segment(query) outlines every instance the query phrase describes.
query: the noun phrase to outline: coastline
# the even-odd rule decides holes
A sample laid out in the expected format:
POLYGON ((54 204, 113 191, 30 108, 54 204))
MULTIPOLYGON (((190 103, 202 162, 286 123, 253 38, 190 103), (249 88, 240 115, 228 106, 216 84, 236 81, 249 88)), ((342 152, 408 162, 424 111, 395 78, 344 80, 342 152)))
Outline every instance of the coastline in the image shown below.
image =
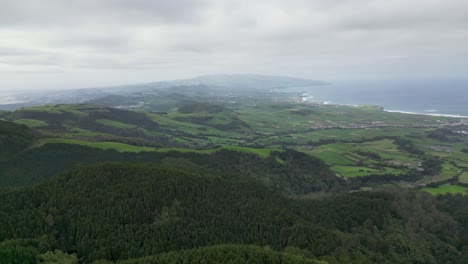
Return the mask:
POLYGON ((444 114, 426 113, 422 113, 406 111, 396 110, 384 110, 385 112, 394 113, 398 113, 416 115, 434 116, 442 117, 459 118, 468 118, 468 116, 459 115, 449 114, 444 114))
MULTIPOLYGON (((467 119, 468 115, 452 114, 437 113, 438 110, 434 109, 427 110, 423 113, 419 112, 414 112, 412 111, 384 109, 383 111, 390 113, 396 113, 416 115, 431 116, 442 117, 467 119)), ((338 103, 330 101, 317 101, 315 97, 310 95, 306 92, 304 92, 299 95, 300 101, 300 102, 311 103, 318 103, 324 105, 336 105, 341 106, 358 107, 361 105, 356 104, 352 104, 338 103)), ((381 106, 379 106, 383 108, 385 107, 381 106)))

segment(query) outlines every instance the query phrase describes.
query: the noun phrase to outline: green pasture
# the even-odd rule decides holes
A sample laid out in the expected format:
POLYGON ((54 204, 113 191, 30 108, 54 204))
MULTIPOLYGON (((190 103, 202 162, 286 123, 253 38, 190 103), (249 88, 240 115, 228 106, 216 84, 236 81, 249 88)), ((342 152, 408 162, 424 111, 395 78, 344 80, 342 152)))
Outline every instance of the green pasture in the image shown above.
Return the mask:
POLYGON ((48 105, 33 107, 25 107, 20 110, 23 111, 30 111, 43 112, 53 114, 57 114, 70 113, 76 116, 82 117, 87 115, 89 114, 80 110, 80 109, 87 106, 88 105, 69 105, 62 104, 58 105, 48 105))
POLYGON ((446 162, 445 161, 442 165, 442 170, 440 174, 448 178, 452 178, 459 174, 459 170, 461 170, 457 168, 451 164, 446 162))
POLYGON ((457 193, 461 193, 464 195, 468 194, 468 188, 462 186, 454 185, 444 184, 434 188, 430 187, 422 188, 421 190, 425 192, 427 192, 433 195, 436 195, 450 193, 454 194, 457 193))
POLYGON ((408 164, 406 163, 414 164, 418 162, 418 159, 411 156, 411 155, 397 149, 397 147, 392 140, 386 139, 385 140, 373 141, 361 143, 336 143, 319 146, 310 151, 305 151, 310 154, 322 159, 326 162, 330 164, 349 165, 361 161, 365 163, 375 163, 366 156, 363 156, 356 153, 357 151, 377 153, 383 160, 390 160, 402 164, 408 164))
POLYGON ((114 135, 105 133, 95 132, 72 132, 70 133, 64 133, 60 134, 61 137, 68 138, 79 138, 83 137, 87 138, 100 137, 114 137, 114 135))
POLYGON ((330 151, 326 150, 327 151, 322 151, 313 153, 312 155, 324 161, 329 164, 349 165, 352 165, 356 163, 346 157, 346 156, 334 151, 330 151))
POLYGON ((462 173, 459 177, 459 182, 464 184, 468 184, 468 171, 466 171, 462 173))
POLYGON ((235 146, 231 146, 225 145, 227 146, 222 146, 223 149, 233 150, 238 151, 256 154, 257 155, 264 158, 269 157, 272 151, 283 151, 279 149, 272 149, 254 148, 245 147, 235 146))
POLYGON ((96 119, 95 122, 108 126, 110 126, 120 128, 135 128, 138 126, 134 125, 128 124, 112 120, 104 119, 96 119))
POLYGON ((63 112, 58 108, 54 106, 48 105, 43 105, 45 106, 31 107, 25 107, 21 108, 21 111, 29 111, 42 112, 54 114, 62 114, 63 112))
POLYGON ((71 139, 65 138, 44 138, 40 140, 40 144, 51 144, 55 143, 76 144, 95 148, 104 149, 112 149, 121 152, 166 152, 170 151, 187 152, 207 153, 211 153, 220 149, 226 149, 244 152, 252 153, 264 158, 268 157, 272 151, 283 151, 278 149, 263 149, 253 148, 234 146, 222 146, 221 148, 213 149, 201 150, 182 148, 161 148, 147 147, 135 146, 118 142, 91 142, 80 140, 71 139))
POLYGON ((61 143, 70 144, 76 144, 95 148, 104 149, 113 149, 120 152, 136 152, 151 151, 155 151, 158 149, 151 147, 143 147, 130 145, 118 142, 91 142, 79 140, 64 138, 44 138, 39 140, 41 144, 61 143))
POLYGON ((376 174, 381 174, 386 173, 379 170, 361 166, 347 166, 335 165, 331 167, 332 170, 337 173, 341 176, 347 178, 357 177, 361 177, 376 174))
POLYGON ((35 127, 41 127, 46 126, 49 124, 46 122, 41 120, 31 119, 19 119, 14 121, 15 123, 22 124, 26 125, 26 126, 34 128, 35 127))

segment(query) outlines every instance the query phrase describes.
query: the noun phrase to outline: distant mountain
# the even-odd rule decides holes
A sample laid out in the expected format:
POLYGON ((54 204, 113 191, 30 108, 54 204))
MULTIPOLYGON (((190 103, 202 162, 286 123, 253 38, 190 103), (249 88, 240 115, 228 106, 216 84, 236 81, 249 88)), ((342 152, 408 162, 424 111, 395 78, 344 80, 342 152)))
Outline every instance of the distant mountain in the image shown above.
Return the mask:
POLYGON ((158 84, 181 85, 205 85, 226 88, 251 89, 276 89, 292 87, 307 86, 326 85, 327 83, 322 81, 298 78, 279 76, 256 75, 252 74, 221 74, 217 75, 207 75, 195 77, 195 78, 155 83, 158 84))
POLYGON ((107 96, 122 95, 129 95, 160 91, 175 91, 184 90, 190 94, 205 95, 211 92, 229 90, 230 92, 235 91, 268 91, 293 87, 325 85, 328 83, 322 81, 290 77, 244 74, 222 74, 220 75, 208 75, 185 79, 138 84, 82 89, 77 89, 51 92, 47 91, 10 95, 12 103, 4 102, 0 105, 0 110, 15 110, 24 107, 37 106, 47 104, 82 103, 91 100, 99 99, 107 96))

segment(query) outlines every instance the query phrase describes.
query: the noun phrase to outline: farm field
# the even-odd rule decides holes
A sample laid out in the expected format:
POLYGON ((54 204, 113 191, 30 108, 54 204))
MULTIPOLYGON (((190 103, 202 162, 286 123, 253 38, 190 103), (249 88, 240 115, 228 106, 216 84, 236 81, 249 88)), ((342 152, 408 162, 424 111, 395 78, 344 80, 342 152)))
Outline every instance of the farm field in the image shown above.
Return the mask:
POLYGON ((450 193, 454 194, 457 193, 462 193, 463 195, 467 195, 468 193, 468 188, 466 187, 455 185, 451 185, 443 184, 445 185, 441 185, 436 188, 422 188, 421 190, 425 192, 427 192, 433 195, 436 195, 450 193))
POLYGON ((330 168, 341 176, 346 178, 359 177, 378 174, 383 174, 386 172, 362 166, 341 166, 335 165, 330 168))
POLYGON ((120 152, 135 152, 152 151, 156 151, 156 148, 134 146, 122 143, 116 142, 91 142, 79 140, 70 139, 62 138, 46 138, 39 140, 40 144, 50 144, 57 143, 70 144, 81 145, 95 148, 104 149, 112 149, 116 150, 120 152))
POLYGON ((48 123, 44 121, 32 119, 19 119, 14 121, 16 122, 14 123, 23 124, 29 127, 33 128, 37 127, 46 126, 48 125, 48 123))
POLYGON ((459 182, 464 184, 468 184, 468 171, 466 171, 462 173, 459 177, 459 182))
POLYGON ((208 152, 223 148, 244 152, 253 153, 261 157, 268 157, 272 150, 293 149, 318 158, 327 163, 335 174, 345 179, 384 176, 389 179, 385 184, 407 179, 425 184, 450 180, 460 175, 460 182, 466 182, 466 169, 468 165, 468 154, 461 151, 468 146, 467 140, 448 130, 439 129, 440 124, 450 124, 459 120, 448 118, 387 113, 376 107, 319 106, 290 102, 266 102, 251 104, 215 104, 196 102, 183 103, 169 100, 164 112, 158 111, 151 112, 144 110, 152 107, 147 105, 143 108, 136 108, 132 111, 117 109, 90 104, 44 106, 24 108, 14 112, 3 113, 3 118, 26 125, 37 130, 39 134, 39 144, 57 143, 76 144, 102 149, 114 149, 120 152, 152 152, 177 151, 208 152), (439 172, 416 179, 414 175, 424 174, 424 160, 428 157, 437 157, 441 167, 439 172))

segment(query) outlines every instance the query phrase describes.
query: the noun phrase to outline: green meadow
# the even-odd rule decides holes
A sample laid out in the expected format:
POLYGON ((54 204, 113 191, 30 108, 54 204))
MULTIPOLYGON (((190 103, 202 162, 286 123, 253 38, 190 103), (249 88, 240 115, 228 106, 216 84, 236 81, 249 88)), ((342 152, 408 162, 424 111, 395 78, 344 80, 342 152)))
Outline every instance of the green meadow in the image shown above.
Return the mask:
POLYGON ((92 142, 72 139, 64 138, 44 138, 39 140, 41 144, 61 143, 68 144, 76 144, 95 148, 104 149, 113 149, 120 152, 136 152, 151 151, 155 151, 158 149, 151 147, 143 147, 130 145, 118 142, 92 142))
POLYGON ((460 151, 468 146, 465 139, 450 134, 447 139, 431 137, 431 133, 437 132, 437 128, 424 127, 450 119, 385 112, 376 107, 316 106, 291 102, 279 102, 241 103, 222 105, 216 105, 208 103, 191 103, 182 107, 175 102, 167 101, 164 112, 150 112, 146 110, 159 107, 151 104, 151 100, 158 100, 149 98, 144 100, 147 104, 139 111, 118 110, 91 104, 45 106, 24 108, 9 115, 2 114, 8 119, 37 129, 40 135, 39 143, 60 143, 77 144, 104 149, 113 149, 122 152, 163 151, 203 151, 207 152, 222 148, 252 153, 264 157, 270 156, 270 151, 291 148, 321 159, 330 166, 335 173, 346 178, 388 174, 400 175, 420 168, 424 156, 437 156, 441 159, 442 171, 436 175, 431 175, 424 178, 424 182, 444 181, 460 175, 460 182, 467 182, 464 172, 468 166, 468 154, 460 151), (396 143, 396 138, 410 142, 412 148, 424 154, 410 153, 396 143), (447 145, 454 149, 450 152, 431 150, 431 145, 447 145))
POLYGON ((466 171, 462 173, 459 177, 459 182, 464 184, 468 184, 468 171, 466 171))
POLYGON ((435 188, 431 188, 429 187, 420 189, 423 190, 421 191, 427 192, 433 195, 436 195, 450 193, 454 194, 456 193, 460 193, 464 195, 468 194, 468 188, 466 187, 455 185, 444 184, 435 188))
POLYGON ((95 121, 98 123, 109 126, 120 128, 136 128, 139 126, 128 124, 127 124, 120 122, 112 120, 104 119, 96 119, 95 121))
POLYGON ((31 119, 18 119, 13 122, 20 124, 23 124, 27 126, 32 128, 39 127, 47 126, 49 124, 46 122, 41 120, 31 119))

